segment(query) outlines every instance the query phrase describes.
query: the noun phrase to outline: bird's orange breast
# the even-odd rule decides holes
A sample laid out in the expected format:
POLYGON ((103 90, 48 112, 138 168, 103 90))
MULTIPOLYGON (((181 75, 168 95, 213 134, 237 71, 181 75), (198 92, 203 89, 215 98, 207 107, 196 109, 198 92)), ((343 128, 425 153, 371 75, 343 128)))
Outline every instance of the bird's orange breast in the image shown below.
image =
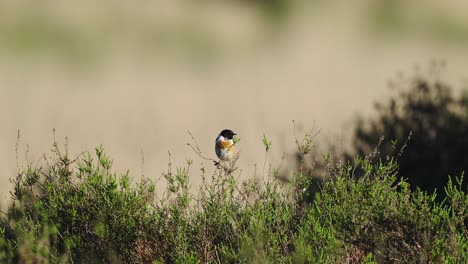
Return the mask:
POLYGON ((217 142, 217 147, 221 149, 226 149, 226 150, 230 148, 232 147, 230 146, 234 145, 230 142, 232 141, 223 141, 221 140, 217 142))

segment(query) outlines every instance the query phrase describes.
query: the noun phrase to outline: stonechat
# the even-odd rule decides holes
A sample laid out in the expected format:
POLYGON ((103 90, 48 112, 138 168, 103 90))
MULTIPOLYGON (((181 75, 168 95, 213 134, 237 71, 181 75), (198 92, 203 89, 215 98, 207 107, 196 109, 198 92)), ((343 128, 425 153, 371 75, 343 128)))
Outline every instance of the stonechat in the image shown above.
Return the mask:
POLYGON ((231 159, 235 156, 234 143, 233 137, 236 135, 234 132, 228 129, 225 129, 221 131, 221 132, 217 137, 215 143, 215 148, 216 154, 221 161, 226 161, 231 159))

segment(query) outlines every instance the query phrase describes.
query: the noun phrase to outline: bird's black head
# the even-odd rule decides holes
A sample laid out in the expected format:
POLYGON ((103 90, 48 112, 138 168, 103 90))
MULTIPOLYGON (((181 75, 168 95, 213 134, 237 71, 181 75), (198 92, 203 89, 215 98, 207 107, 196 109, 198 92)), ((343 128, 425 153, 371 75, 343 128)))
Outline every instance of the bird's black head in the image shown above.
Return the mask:
POLYGON ((227 139, 228 140, 233 139, 233 136, 236 135, 234 132, 228 129, 223 129, 225 130, 221 131, 220 135, 227 139))

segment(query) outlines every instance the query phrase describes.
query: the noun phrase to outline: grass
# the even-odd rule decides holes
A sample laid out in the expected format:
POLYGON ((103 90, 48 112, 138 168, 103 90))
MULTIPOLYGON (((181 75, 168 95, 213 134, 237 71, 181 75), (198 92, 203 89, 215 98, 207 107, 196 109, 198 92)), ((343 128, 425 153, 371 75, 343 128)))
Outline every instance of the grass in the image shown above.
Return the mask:
MULTIPOLYGON (((180 167, 169 167, 163 178, 166 182, 165 191, 160 195, 154 182, 148 179, 133 182, 128 173, 116 173, 112 168, 112 161, 100 146, 91 153, 85 152, 74 160, 54 142, 51 155, 41 165, 29 164, 12 179, 13 187, 11 191, 12 203, 0 222, 0 260, 4 263, 193 263, 365 263, 398 262, 409 263, 428 262, 465 263, 468 259, 467 199, 466 190, 461 189, 463 177, 451 178, 445 189, 447 199, 442 204, 436 201, 436 195, 410 189, 407 182, 396 177, 398 165, 393 158, 378 159, 374 156, 356 157, 353 162, 344 164, 333 160, 330 155, 325 155, 324 167, 329 177, 320 187, 320 191, 314 194, 309 191, 314 179, 315 170, 298 169, 286 184, 278 180, 278 169, 265 176, 261 182, 252 179, 242 182, 237 181, 232 171, 220 168, 212 175, 206 175, 202 169, 203 180, 197 192, 190 192, 191 161, 180 167)), ((313 143, 312 133, 308 133, 303 140, 296 139, 301 155, 307 155, 313 143)), ((265 136, 263 140, 267 154, 273 144, 265 136)))

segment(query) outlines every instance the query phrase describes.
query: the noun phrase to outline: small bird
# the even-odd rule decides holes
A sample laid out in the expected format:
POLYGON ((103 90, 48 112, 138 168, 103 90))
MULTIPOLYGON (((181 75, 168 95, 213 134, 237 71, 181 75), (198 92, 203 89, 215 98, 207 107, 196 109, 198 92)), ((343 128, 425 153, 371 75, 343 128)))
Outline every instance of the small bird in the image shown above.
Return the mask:
POLYGON ((221 161, 226 161, 232 159, 234 156, 235 151, 234 148, 234 142, 233 137, 238 134, 236 134, 232 131, 228 129, 225 129, 221 131, 221 132, 217 137, 215 143, 215 148, 216 154, 221 161))

